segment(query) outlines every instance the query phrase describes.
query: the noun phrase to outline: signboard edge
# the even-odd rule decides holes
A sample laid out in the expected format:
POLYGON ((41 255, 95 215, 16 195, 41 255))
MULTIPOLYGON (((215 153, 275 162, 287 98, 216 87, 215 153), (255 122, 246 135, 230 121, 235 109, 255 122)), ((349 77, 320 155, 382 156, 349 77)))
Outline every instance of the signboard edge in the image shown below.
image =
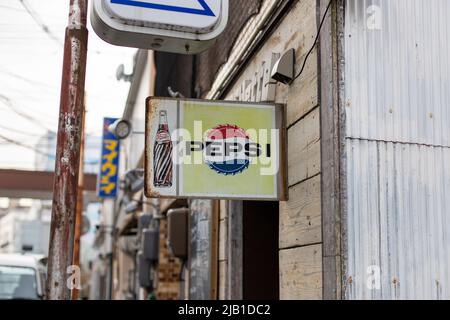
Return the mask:
POLYGON ((243 101, 221 100, 212 100, 189 98, 180 98, 162 97, 150 96, 146 98, 145 133, 145 182, 144 193, 147 198, 187 199, 195 199, 200 198, 210 200, 222 200, 253 201, 287 201, 289 197, 287 156, 287 124, 286 119, 287 105, 282 103, 266 102, 251 102, 243 101), (280 166, 277 180, 278 184, 275 197, 271 198, 230 197, 203 196, 195 196, 165 195, 161 195, 155 192, 151 192, 151 187, 149 186, 151 175, 151 165, 149 159, 151 148, 150 137, 151 127, 149 119, 150 115, 150 105, 152 101, 163 101, 165 100, 184 102, 212 102, 232 104, 245 104, 258 106, 263 105, 268 105, 275 107, 276 121, 280 128, 279 143, 279 148, 280 155, 279 164, 280 166))
POLYGON ((229 16, 229 0, 224 0, 223 9, 220 20, 216 27, 209 32, 201 34, 192 32, 187 32, 172 30, 167 30, 149 27, 144 27, 129 25, 125 23, 119 23, 109 17, 103 9, 100 13, 97 8, 102 8, 101 1, 92 1, 90 19, 92 27, 97 36, 107 43, 118 46, 132 47, 137 48, 166 52, 186 54, 198 54, 208 49, 225 30, 228 24, 229 16), (153 47, 151 41, 138 40, 135 42, 141 42, 143 45, 135 45, 133 40, 129 40, 125 43, 118 43, 123 41, 119 39, 131 39, 134 37, 144 38, 153 36, 155 38, 164 38, 168 39, 166 46, 158 48, 153 47), (177 49, 176 43, 186 41, 185 46, 181 46, 177 49), (139 28, 138 33, 128 29, 132 27, 139 28), (104 30, 111 30, 118 35, 114 36, 104 30), (191 49, 187 52, 185 49, 188 44, 191 49), (122 25, 124 28, 117 28, 122 25), (114 26, 116 22, 118 26, 114 26))

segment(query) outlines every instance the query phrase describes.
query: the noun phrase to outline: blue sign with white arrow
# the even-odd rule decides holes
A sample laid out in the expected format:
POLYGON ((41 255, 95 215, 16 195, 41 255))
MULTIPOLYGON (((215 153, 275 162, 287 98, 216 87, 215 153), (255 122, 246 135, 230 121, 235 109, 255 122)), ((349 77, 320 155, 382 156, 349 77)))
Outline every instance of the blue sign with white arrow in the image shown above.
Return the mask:
POLYGON ((158 3, 151 2, 147 2, 135 0, 111 0, 111 3, 144 8, 166 11, 177 12, 191 14, 207 16, 215 16, 214 12, 211 9, 205 1, 206 0, 197 0, 200 5, 203 9, 185 7, 158 3))

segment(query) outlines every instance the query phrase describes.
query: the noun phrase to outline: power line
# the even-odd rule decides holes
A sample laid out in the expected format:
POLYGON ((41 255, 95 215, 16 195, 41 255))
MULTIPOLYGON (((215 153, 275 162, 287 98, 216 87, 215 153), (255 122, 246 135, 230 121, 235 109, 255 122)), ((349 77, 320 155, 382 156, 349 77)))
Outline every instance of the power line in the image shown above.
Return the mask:
POLYGON ((0 5, 0 8, 2 8, 10 10, 23 12, 24 11, 19 8, 13 7, 12 7, 4 5, 0 5))
POLYGON ((57 91, 58 89, 55 87, 39 81, 27 78, 2 68, 0 68, 0 73, 2 73, 10 76, 28 83, 38 85, 44 87, 53 91, 57 91))
POLYGON ((58 45, 63 46, 63 44, 61 40, 51 32, 50 28, 46 25, 35 11, 27 4, 26 0, 20 0, 21 3, 25 9, 34 20, 48 36, 58 44, 58 45))
MULTIPOLYGON (((5 5, 0 4, 0 8, 1 8, 5 9, 22 13, 27 13, 23 8, 13 7, 5 5)), ((62 25, 65 21, 60 15, 56 15, 44 13, 40 15, 45 17, 59 19, 58 22, 61 22, 62 25)), ((0 23, 0 25, 4 25, 7 23, 0 23)))
POLYGON ((20 146, 20 147, 28 149, 33 151, 41 155, 54 159, 56 157, 53 155, 51 155, 40 150, 32 146, 30 146, 21 142, 7 137, 0 134, 0 139, 2 139, 14 145, 20 146))
POLYGON ((4 129, 5 130, 9 130, 7 131, 13 132, 17 134, 25 135, 29 136, 36 137, 36 133, 27 132, 19 130, 5 126, 0 124, 0 128, 4 129))
MULTIPOLYGON (((55 131, 42 124, 42 121, 52 121, 52 119, 39 119, 32 116, 26 113, 19 111, 15 108, 13 103, 11 99, 8 97, 2 94, 0 94, 0 100, 1 102, 15 113, 20 116, 31 122, 35 125, 40 127, 44 129, 49 133, 51 133, 57 135, 55 131)), ((2 127, 6 130, 15 131, 16 133, 30 135, 35 136, 37 135, 33 134, 15 129, 5 127, 4 125, 0 125, 0 127, 2 127)), ((96 136, 95 134, 86 134, 86 137, 93 138, 97 137, 96 136)), ((46 116, 49 117, 49 115, 46 116)))
MULTIPOLYGON (((57 120, 57 116, 49 113, 42 110, 42 108, 38 109, 34 104, 43 105, 43 104, 48 105, 56 105, 57 103, 54 97, 50 96, 43 96, 43 92, 39 93, 31 94, 26 93, 23 91, 15 89, 11 89, 10 87, 6 90, 12 93, 8 96, 10 101, 15 101, 18 99, 22 99, 27 98, 25 99, 30 100, 25 103, 33 103, 33 108, 27 105, 26 109, 28 113, 37 114, 42 121, 45 121, 48 126, 55 127, 57 120)), ((2 84, 0 80, 0 87, 7 87, 2 84)), ((18 104, 15 105, 19 108, 18 104)))
MULTIPOLYGON (((307 62, 314 49, 316 46, 319 39, 324 22, 327 16, 329 10, 333 1, 334 0, 330 0, 327 6, 324 14, 322 18, 316 35, 313 44, 307 53, 305 57, 301 68, 298 74, 293 78, 291 82, 292 82, 299 78, 303 73, 307 62)), ((277 84, 277 82, 268 82, 264 85, 267 86, 273 84, 277 84)))
POLYGON ((303 64, 299 73, 294 77, 293 81, 300 77, 302 74, 304 70, 309 57, 314 49, 319 39, 324 22, 327 16, 329 10, 333 1, 334 0, 330 0, 327 6, 324 14, 321 20, 315 39, 312 46, 306 55, 303 64))
MULTIPOLYGON (((42 151, 34 147, 13 139, 7 137, 0 134, 0 138, 10 144, 18 146, 35 152, 36 153, 44 156, 51 159, 55 159, 55 155, 50 154, 42 151)), ((84 164, 91 165, 96 165, 100 163, 100 161, 98 160, 86 160, 85 159, 84 164)))
POLYGON ((0 99, 4 104, 6 106, 18 115, 26 119, 31 122, 37 126, 38 126, 53 133, 55 133, 55 131, 50 129, 41 123, 43 119, 38 119, 30 115, 20 111, 15 108, 11 100, 6 96, 2 94, 0 94, 0 99))
MULTIPOLYGON (((48 143, 38 143, 33 147, 38 149, 47 148, 47 149, 51 147, 51 148, 56 150, 56 144, 48 143)), ((26 144, 26 142, 17 140, 13 140, 15 141, 14 143, 7 141, 0 141, 0 146, 7 146, 16 145, 17 143, 26 144)), ((90 150, 90 151, 94 150, 99 150, 99 155, 100 153, 99 147, 94 146, 90 146, 85 148, 86 150, 90 150)), ((97 163, 100 161, 95 160, 95 162, 93 161, 90 162, 92 163, 97 163)))
POLYGON ((49 132, 56 133, 55 131, 51 129, 47 126, 42 123, 47 121, 47 125, 51 122, 55 121, 54 120, 49 118, 50 119, 38 118, 33 116, 29 114, 19 110, 15 107, 11 99, 4 95, 0 94, 0 102, 3 102, 3 105, 9 108, 12 112, 21 117, 27 120, 35 125, 40 127, 44 129, 49 132))

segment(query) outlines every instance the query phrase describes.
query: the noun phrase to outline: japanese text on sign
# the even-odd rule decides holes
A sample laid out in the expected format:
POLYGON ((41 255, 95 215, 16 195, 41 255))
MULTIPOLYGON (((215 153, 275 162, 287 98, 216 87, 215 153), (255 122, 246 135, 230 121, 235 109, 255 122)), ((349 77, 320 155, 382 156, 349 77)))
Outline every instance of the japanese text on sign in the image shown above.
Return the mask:
POLYGON ((108 127, 118 119, 109 118, 105 118, 103 126, 102 153, 100 172, 98 179, 99 186, 98 187, 98 196, 102 198, 113 198, 117 196, 118 178, 119 159, 120 147, 120 141, 115 137, 113 133, 109 132, 108 127))

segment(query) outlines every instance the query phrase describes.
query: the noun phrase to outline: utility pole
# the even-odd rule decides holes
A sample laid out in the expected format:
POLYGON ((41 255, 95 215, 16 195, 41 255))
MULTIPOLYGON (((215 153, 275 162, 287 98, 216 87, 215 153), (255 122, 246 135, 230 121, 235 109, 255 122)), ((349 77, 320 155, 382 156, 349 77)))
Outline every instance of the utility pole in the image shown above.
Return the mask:
MULTIPOLYGON (((84 160, 85 138, 85 124, 86 104, 84 104, 83 116, 81 148, 80 153, 79 169, 78 188, 77 205, 76 209, 75 232, 74 248, 73 261, 73 265, 79 267, 81 271, 80 258, 81 244, 81 240, 83 225, 83 211, 84 203, 83 199, 84 183, 84 160)), ((72 300, 78 300, 79 296, 79 289, 75 287, 72 291, 72 300)))
POLYGON ((88 0, 70 0, 69 19, 65 37, 59 118, 53 198, 48 265, 47 290, 47 298, 51 300, 70 300, 70 286, 67 282, 69 277, 68 268, 72 264, 73 258, 75 215, 77 200, 78 182, 82 125, 82 117, 84 105, 84 98, 88 33, 86 26, 88 4, 88 0))

